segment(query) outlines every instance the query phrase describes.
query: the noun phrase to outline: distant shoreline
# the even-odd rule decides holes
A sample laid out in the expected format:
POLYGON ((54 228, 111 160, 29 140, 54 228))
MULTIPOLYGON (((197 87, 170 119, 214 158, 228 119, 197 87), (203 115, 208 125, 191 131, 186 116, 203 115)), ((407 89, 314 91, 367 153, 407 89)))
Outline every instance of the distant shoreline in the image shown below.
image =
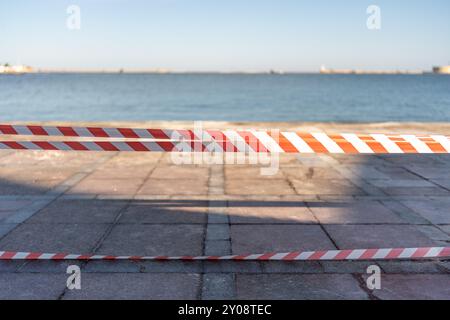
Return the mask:
POLYGON ((13 75, 36 74, 115 74, 117 75, 124 74, 128 75, 135 74, 164 75, 263 75, 272 76, 295 75, 346 75, 350 76, 355 75, 446 75, 437 73, 422 71, 424 72, 352 72, 344 73, 336 72, 329 72, 325 73, 321 72, 285 72, 281 73, 259 72, 237 72, 203 71, 158 72, 152 71, 133 71, 93 70, 72 70, 68 71, 58 70, 37 70, 30 72, 22 73, 18 74, 6 73, 3 75, 13 75))

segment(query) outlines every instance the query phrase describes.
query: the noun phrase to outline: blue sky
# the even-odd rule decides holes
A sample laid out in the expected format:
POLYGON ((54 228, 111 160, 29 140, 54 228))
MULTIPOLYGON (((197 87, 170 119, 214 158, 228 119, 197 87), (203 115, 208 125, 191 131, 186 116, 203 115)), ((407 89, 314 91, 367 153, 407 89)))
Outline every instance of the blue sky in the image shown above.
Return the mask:
POLYGON ((167 68, 174 70, 223 71, 259 71, 271 69, 279 69, 287 71, 316 71, 323 65, 334 68, 387 69, 430 69, 433 64, 450 64, 450 0, 316 0, 312 1, 292 0, 116 0, 37 0, 0 1, 0 62, 21 63, 44 68, 167 68), (66 28, 66 8, 73 3, 81 8, 81 31, 71 31, 66 28), (366 8, 373 3, 381 8, 381 30, 371 31, 366 28, 366 8))

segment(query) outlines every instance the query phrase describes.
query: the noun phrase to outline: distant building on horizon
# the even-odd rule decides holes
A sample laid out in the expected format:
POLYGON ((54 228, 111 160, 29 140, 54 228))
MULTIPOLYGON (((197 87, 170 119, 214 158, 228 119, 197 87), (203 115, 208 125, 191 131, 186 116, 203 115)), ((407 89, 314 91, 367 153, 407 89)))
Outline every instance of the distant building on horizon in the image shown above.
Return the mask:
POLYGON ((450 74, 450 65, 446 65, 448 66, 437 66, 433 67, 432 71, 434 72, 432 73, 439 74, 450 74))
POLYGON ((420 71, 415 71, 393 70, 369 70, 347 69, 329 69, 322 65, 320 69, 320 73, 323 74, 359 74, 357 75, 364 74, 421 74, 424 72, 420 71))
POLYGON ((3 65, 0 65, 0 74, 21 74, 33 72, 33 68, 29 66, 21 65, 13 65, 11 66, 7 64, 3 65))

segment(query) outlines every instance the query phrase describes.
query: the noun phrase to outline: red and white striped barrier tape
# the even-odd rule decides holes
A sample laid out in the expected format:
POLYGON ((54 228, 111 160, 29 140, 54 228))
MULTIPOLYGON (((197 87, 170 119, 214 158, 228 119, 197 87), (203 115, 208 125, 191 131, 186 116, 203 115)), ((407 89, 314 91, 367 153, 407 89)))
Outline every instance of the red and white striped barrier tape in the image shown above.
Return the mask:
MULTIPOLYGON (((171 137, 182 137, 189 140, 194 140, 196 137, 193 130, 171 129, 150 129, 128 128, 91 127, 56 126, 22 125, 16 125, 0 124, 0 134, 9 135, 17 135, 52 136, 81 137, 115 138, 148 139, 159 139, 164 140, 171 139, 171 137)), ((220 133, 220 131, 209 130, 207 131, 214 135, 220 133)))
POLYGON ((197 260, 210 261, 224 260, 243 261, 330 261, 357 260, 384 260, 417 259, 450 258, 450 247, 422 247, 420 248, 402 248, 368 249, 337 250, 317 251, 299 251, 283 253, 271 253, 218 256, 129 256, 68 254, 64 253, 44 253, 28 252, 0 251, 0 260, 105 260, 170 260, 193 261, 197 260))
POLYGON ((280 137, 279 142, 266 134, 268 139, 253 141, 242 141, 235 143, 228 141, 182 141, 178 142, 168 141, 132 141, 128 140, 118 141, 0 141, 0 149, 31 150, 100 151, 129 151, 152 152, 245 152, 288 153, 301 153, 308 154, 319 153, 342 154, 401 154, 406 153, 419 154, 445 154, 450 153, 450 139, 444 136, 433 136, 426 138, 419 138, 415 136, 389 137, 385 135, 379 134, 363 139, 355 135, 330 136, 325 134, 315 134, 316 138, 306 139, 296 134, 287 138, 280 137))
POLYGON ((283 153, 355 153, 372 154, 431 153, 450 153, 450 137, 443 135, 410 135, 362 134, 347 133, 342 134, 308 133, 246 130, 202 130, 198 132, 193 130, 151 129, 80 127, 13 125, 0 125, 0 134, 11 135, 55 136, 78 137, 123 138, 132 138, 138 140, 110 141, 0 141, 0 149, 9 149, 99 151, 162 151, 169 152, 173 151, 196 152, 212 151, 219 152, 260 152, 283 153), (155 141, 139 141, 139 139, 149 139, 155 141))

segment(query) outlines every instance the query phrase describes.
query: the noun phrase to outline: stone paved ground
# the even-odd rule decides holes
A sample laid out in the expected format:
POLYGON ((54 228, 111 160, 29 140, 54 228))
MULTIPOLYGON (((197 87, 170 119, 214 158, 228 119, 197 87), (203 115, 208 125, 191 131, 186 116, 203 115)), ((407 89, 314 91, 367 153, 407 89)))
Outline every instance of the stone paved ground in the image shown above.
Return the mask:
MULTIPOLYGON (((272 251, 450 245, 450 155, 390 155, 383 156, 343 155, 281 155, 279 172, 272 176, 261 175, 261 165, 174 165, 170 154, 105 153, 17 152, 1 151, 0 156, 0 250, 113 254, 118 255, 183 255, 256 253, 272 251)), ((82 290, 66 290, 66 268, 70 262, 0 262, 0 298, 86 299, 90 298, 199 299, 432 299, 450 299, 450 261, 416 261, 378 262, 382 272, 382 289, 371 291, 365 285, 367 262, 99 262, 75 263, 82 268, 82 290)), ((304 130, 316 130, 362 132, 450 132, 450 125, 334 125, 308 124, 295 126, 304 130)), ((213 127, 221 127, 227 124, 208 124, 213 127)))

